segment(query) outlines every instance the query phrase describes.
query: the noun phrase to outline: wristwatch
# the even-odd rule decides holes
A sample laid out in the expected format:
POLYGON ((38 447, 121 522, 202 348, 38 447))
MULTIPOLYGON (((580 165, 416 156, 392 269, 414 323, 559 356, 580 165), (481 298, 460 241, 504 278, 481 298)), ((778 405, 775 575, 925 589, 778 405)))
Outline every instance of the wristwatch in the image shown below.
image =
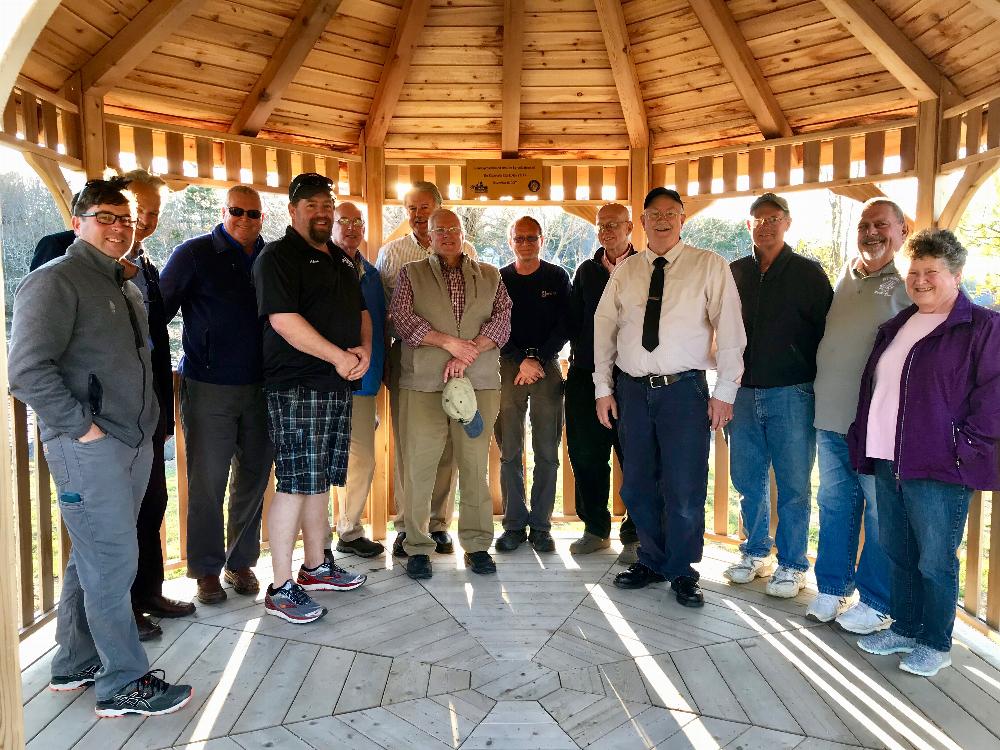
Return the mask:
POLYGON ((529 347, 524 350, 524 358, 529 358, 537 360, 541 360, 540 359, 537 348, 529 347))

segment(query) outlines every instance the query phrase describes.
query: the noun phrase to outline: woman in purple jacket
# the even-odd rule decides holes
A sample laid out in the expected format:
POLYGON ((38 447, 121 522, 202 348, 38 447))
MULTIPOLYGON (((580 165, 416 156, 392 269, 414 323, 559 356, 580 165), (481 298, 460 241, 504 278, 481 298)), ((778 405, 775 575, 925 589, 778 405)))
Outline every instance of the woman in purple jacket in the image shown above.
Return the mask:
POLYGON ((862 379, 857 415, 848 437, 852 460, 857 471, 875 475, 880 540, 891 564, 890 614, 895 621, 890 629, 862 637, 857 645, 872 654, 905 653, 899 668, 918 675, 931 676, 952 663, 949 655, 958 593, 958 547, 962 539, 972 490, 1000 487, 996 441, 1000 436, 1000 314, 974 304, 959 287, 967 252, 950 230, 924 230, 911 237, 904 250, 911 263, 906 279, 907 292, 915 303, 881 326, 862 379))

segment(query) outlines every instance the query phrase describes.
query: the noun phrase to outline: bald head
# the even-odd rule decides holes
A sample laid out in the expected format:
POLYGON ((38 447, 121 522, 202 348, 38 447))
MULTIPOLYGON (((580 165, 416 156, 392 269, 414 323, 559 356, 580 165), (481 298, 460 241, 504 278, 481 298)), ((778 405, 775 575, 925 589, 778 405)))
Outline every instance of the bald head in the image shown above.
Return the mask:
POLYGON ((357 253, 364 239, 365 225, 364 218, 361 211, 355 204, 348 202, 337 204, 334 214, 334 221, 332 235, 333 241, 349 255, 353 258, 357 253))
POLYGON ((599 209, 596 220, 596 224, 598 240, 611 259, 617 258, 625 252, 629 246, 633 225, 629 218, 629 212, 627 207, 618 203, 607 203, 599 209))

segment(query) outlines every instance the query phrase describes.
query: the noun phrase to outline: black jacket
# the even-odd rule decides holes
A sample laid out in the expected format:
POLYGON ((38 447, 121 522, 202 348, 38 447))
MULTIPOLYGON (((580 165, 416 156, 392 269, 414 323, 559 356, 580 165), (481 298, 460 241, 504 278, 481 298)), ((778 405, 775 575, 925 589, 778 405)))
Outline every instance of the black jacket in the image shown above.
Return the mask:
MULTIPOLYGON (((598 304, 610 277, 602 261, 605 252, 603 247, 599 247, 593 258, 583 261, 577 269, 572 284, 569 301, 568 330, 571 350, 570 357, 570 366, 592 373, 594 369, 594 318, 598 304)), ((636 253, 630 245, 624 256, 619 261, 636 253)))
POLYGON ((786 244, 768 270, 762 274, 755 254, 734 260, 730 266, 740 295, 747 343, 744 353, 744 371, 741 384, 745 387, 767 388, 812 382, 816 374, 816 352, 824 332, 826 315, 832 301, 833 291, 830 282, 819 263, 797 254, 786 244))
POLYGON ((160 288, 158 270, 144 252, 139 258, 146 283, 149 302, 148 319, 150 337, 153 345, 151 355, 154 389, 160 409, 160 415, 156 435, 163 439, 174 433, 173 376, 169 337, 163 299, 160 288))
POLYGON ((72 229, 44 236, 37 244, 28 271, 33 271, 51 260, 63 256, 70 244, 74 242, 76 236, 72 229))

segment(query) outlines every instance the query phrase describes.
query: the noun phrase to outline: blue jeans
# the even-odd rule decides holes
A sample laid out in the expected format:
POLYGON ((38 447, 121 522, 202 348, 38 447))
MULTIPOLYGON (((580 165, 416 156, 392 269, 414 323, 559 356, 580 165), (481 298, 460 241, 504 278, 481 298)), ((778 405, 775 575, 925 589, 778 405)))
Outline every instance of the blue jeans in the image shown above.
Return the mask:
POLYGON ((710 429, 707 413, 708 395, 704 372, 662 387, 651 388, 623 374, 618 376, 616 394, 619 412, 618 430, 624 454, 628 457, 623 468, 622 498, 635 525, 640 545, 638 558, 641 563, 671 580, 679 576, 700 577, 692 565, 702 559, 710 438, 710 429))
POLYGON ((773 465, 778 493, 777 558, 780 565, 801 571, 808 570, 807 550, 811 500, 810 477, 815 456, 815 431, 813 427, 815 403, 812 382, 782 387, 768 388, 740 388, 734 406, 734 416, 729 428, 731 477, 734 486, 741 496, 741 511, 747 538, 740 548, 742 553, 757 557, 768 556, 775 541, 769 534, 770 513, 769 468, 773 465))
POLYGON ((879 612, 887 613, 889 608, 889 563, 879 539, 879 521, 875 494, 875 478, 870 475, 859 474, 852 468, 845 434, 819 429, 817 433, 817 443, 820 484, 817 496, 820 522, 818 552, 814 569, 819 592, 836 596, 850 596, 857 588, 861 601, 879 612), (864 522, 865 541, 859 561, 857 554, 862 518, 864 522))
POLYGON ((900 635, 914 638, 921 644, 943 653, 950 650, 958 594, 959 568, 957 550, 963 536, 972 490, 968 487, 926 479, 896 481, 890 461, 876 460, 875 465, 876 493, 882 532, 882 544, 890 561, 891 585, 890 613, 894 621, 891 629, 900 635))

